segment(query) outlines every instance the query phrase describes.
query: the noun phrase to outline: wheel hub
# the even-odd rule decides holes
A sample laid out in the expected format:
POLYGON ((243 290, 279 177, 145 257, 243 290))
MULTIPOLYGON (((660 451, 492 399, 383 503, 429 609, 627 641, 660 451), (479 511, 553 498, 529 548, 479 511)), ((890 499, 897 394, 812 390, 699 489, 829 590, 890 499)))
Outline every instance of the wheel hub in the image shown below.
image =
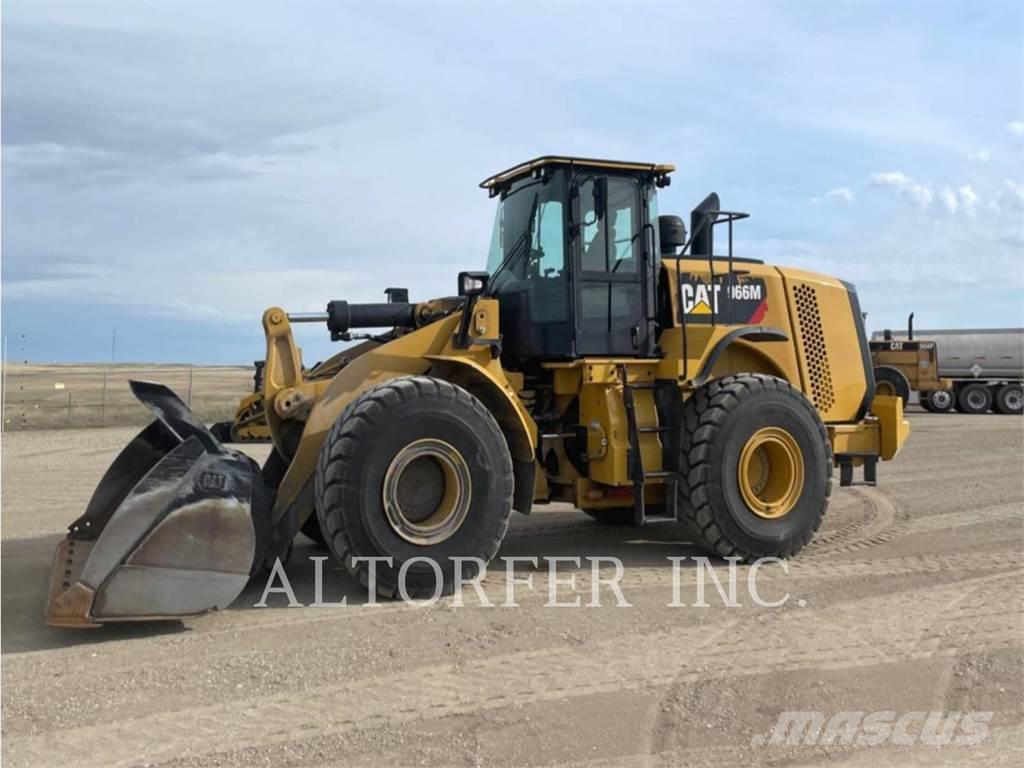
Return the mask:
POLYGON ((794 508, 802 492, 805 474, 803 456, 793 436, 787 430, 777 427, 766 427, 757 431, 748 439, 741 452, 738 468, 738 478, 741 494, 748 507, 755 515, 767 519, 777 519, 785 516, 794 508))
POLYGON ((950 393, 944 390, 936 390, 931 393, 930 398, 933 405, 943 409, 947 408, 951 405, 952 397, 950 393))
POLYGON ((1024 406, 1024 393, 1020 390, 1016 389, 1012 389, 1005 394, 1004 401, 1007 408, 1013 411, 1020 411, 1024 406))
POLYGON ((448 443, 437 439, 428 438, 415 441, 399 450, 391 461, 384 478, 382 496, 385 513, 391 527, 399 536, 411 543, 424 546, 436 544, 446 540, 457 531, 467 516, 471 498, 471 479, 467 463, 458 451, 448 443))

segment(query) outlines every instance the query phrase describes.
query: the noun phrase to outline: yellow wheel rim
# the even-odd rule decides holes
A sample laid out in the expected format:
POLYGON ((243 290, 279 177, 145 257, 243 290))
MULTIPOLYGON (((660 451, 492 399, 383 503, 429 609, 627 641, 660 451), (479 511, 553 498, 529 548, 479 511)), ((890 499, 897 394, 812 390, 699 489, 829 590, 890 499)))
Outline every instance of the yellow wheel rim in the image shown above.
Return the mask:
POLYGON ((880 395, 889 396, 895 396, 895 389, 888 381, 881 381, 876 384, 875 393, 880 395))
POLYGON ((804 486, 804 461, 798 445, 790 433, 780 427, 766 427, 757 431, 748 439, 741 452, 738 468, 739 487, 744 501, 753 513, 765 519, 777 519, 785 516, 795 507, 804 486))
POLYGON ((468 514, 472 495, 470 471, 465 459, 452 445, 441 440, 427 438, 418 440, 400 449, 390 463, 384 478, 382 494, 386 517, 393 530, 400 536, 411 543, 423 546, 433 545, 445 541, 459 529, 468 514))

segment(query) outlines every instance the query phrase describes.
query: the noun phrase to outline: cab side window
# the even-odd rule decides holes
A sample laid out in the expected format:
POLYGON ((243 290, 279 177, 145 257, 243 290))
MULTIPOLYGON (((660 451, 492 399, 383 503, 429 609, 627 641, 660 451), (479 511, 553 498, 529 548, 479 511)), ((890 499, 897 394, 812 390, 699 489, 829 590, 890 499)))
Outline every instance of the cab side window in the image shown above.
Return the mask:
POLYGON ((579 186, 581 233, 581 264, 583 271, 622 274, 636 273, 638 269, 638 250, 639 214, 637 207, 636 186, 632 180, 611 177, 607 179, 605 201, 595 197, 595 180, 589 179, 579 186))
POLYGON ((531 270, 532 276, 544 278, 555 278, 561 276, 565 268, 563 208, 562 202, 558 200, 550 200, 540 204, 533 230, 531 270))

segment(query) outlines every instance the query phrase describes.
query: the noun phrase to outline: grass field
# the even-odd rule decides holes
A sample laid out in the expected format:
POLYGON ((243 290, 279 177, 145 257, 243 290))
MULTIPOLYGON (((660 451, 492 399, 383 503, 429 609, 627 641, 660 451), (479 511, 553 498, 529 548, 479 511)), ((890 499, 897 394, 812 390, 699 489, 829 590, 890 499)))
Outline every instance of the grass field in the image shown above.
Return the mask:
POLYGON ((253 369, 246 366, 210 366, 118 364, 114 366, 98 364, 28 364, 9 364, 4 372, 4 430, 42 429, 143 424, 151 419, 149 412, 133 396, 128 384, 131 379, 157 381, 170 387, 206 422, 232 419, 240 398, 252 390, 253 369))

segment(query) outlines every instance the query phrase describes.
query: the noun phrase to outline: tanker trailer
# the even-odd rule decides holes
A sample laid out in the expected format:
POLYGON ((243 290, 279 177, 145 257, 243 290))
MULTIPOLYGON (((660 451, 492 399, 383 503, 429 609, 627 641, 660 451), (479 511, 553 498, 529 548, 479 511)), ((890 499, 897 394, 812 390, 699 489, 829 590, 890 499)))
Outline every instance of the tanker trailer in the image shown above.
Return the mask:
POLYGON ((937 375, 949 386, 921 393, 921 405, 931 412, 947 412, 954 408, 962 413, 977 414, 991 410, 1001 414, 1021 414, 1024 409, 1022 382, 1024 378, 1024 328, 952 329, 935 329, 915 330, 909 324, 907 331, 883 331, 872 334, 871 349, 886 347, 893 352, 908 351, 915 345, 934 343, 937 360, 937 375))

